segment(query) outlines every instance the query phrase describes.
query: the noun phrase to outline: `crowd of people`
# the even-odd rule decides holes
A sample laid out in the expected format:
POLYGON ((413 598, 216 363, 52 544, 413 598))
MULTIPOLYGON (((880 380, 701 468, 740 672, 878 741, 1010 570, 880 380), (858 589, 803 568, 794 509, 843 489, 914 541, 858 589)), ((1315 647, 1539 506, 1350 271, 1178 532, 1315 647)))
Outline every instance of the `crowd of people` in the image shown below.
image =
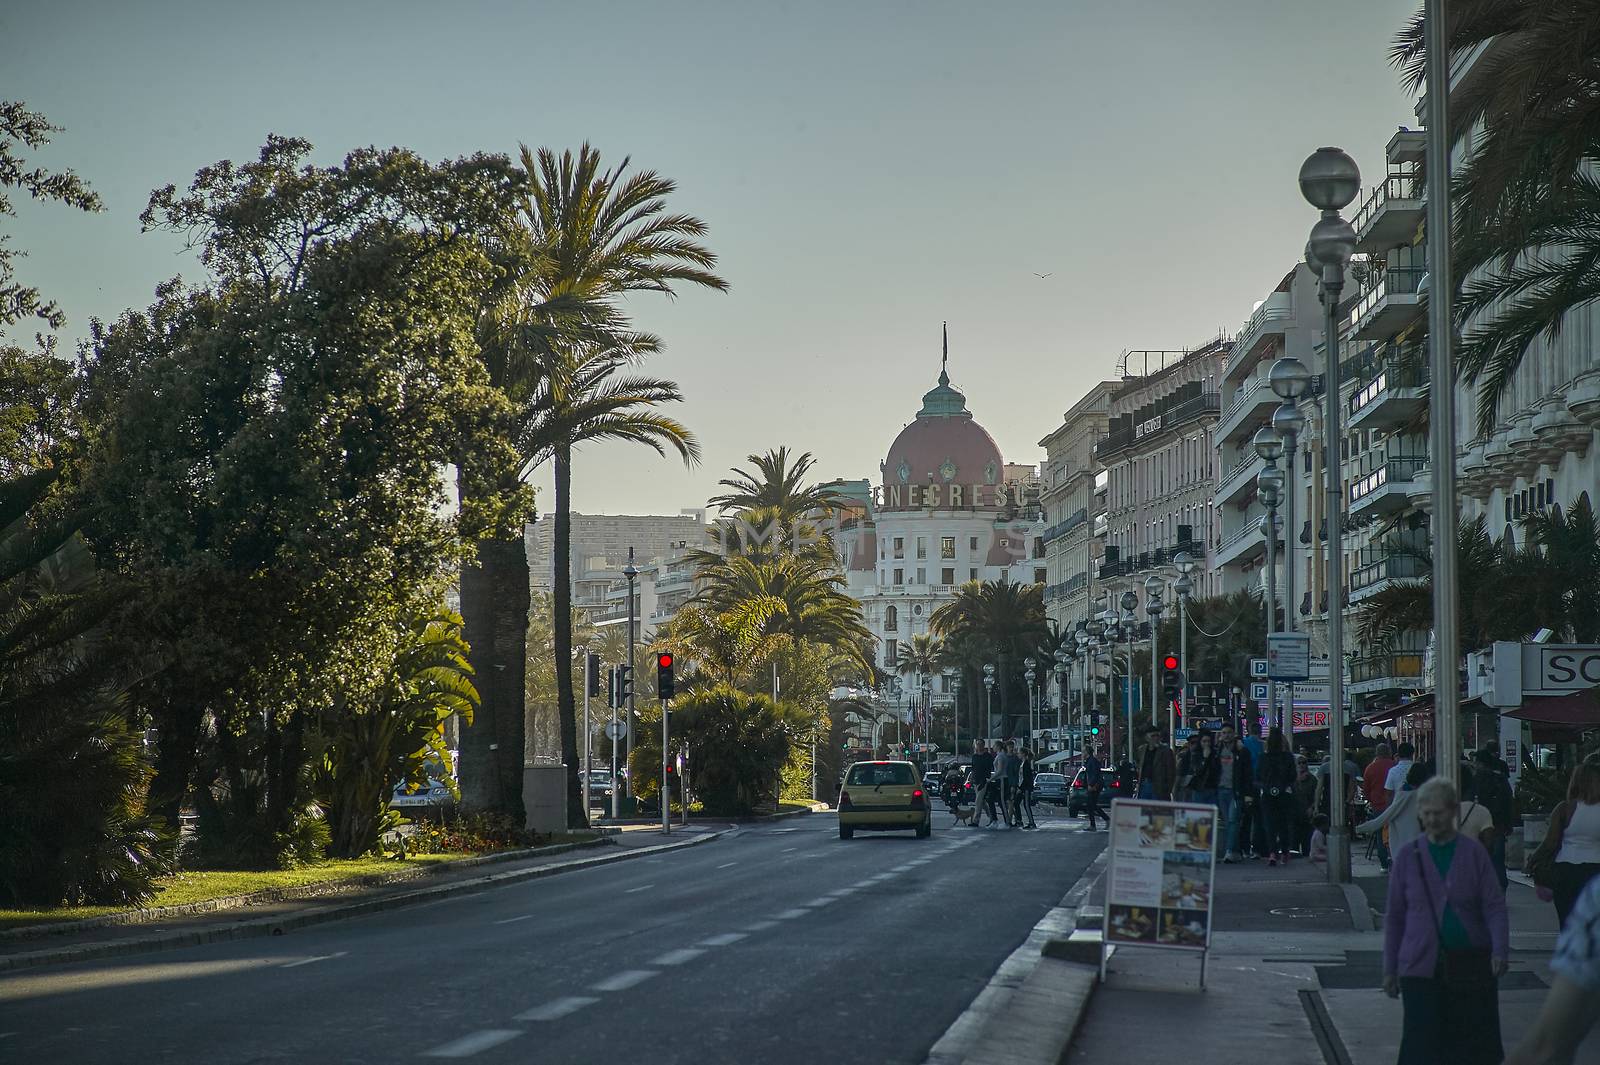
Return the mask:
MULTIPOLYGON (((1037 772, 1034 751, 1013 741, 995 742, 992 749, 981 740, 975 742, 970 771, 975 809, 970 821, 971 827, 978 828, 982 817, 987 816, 987 827, 997 827, 1002 823, 1008 828, 1037 829, 1034 813, 1034 796, 1037 772)), ((947 800, 961 801, 966 781, 959 767, 953 766, 947 771, 944 784, 947 800)))

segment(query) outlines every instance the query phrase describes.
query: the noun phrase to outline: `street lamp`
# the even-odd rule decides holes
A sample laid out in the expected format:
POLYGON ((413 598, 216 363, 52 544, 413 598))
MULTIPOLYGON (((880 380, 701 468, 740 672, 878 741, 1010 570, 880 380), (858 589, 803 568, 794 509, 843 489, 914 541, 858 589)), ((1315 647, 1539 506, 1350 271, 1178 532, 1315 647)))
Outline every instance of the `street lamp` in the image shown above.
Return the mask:
POLYGON ((1033 657, 1029 656, 1024 659, 1025 677, 1028 689, 1028 701, 1030 736, 1031 742, 1033 732, 1036 731, 1035 710, 1035 701, 1034 697, 1036 672, 1035 668, 1037 664, 1033 657))
MULTIPOLYGON (((1067 643, 1063 643, 1054 653, 1053 657, 1057 667, 1058 704, 1055 719, 1056 738, 1060 739, 1060 732, 1063 726, 1063 719, 1066 715, 1070 682, 1072 656, 1067 643)), ((1068 642, 1075 645, 1075 641, 1068 635, 1068 642)))
POLYGON ((947 686, 952 693, 953 727, 952 754, 953 763, 959 759, 959 730, 961 675, 958 670, 946 669, 943 674, 947 679, 947 686))
POLYGON ((1132 762, 1134 754, 1132 700, 1133 696, 1131 668, 1134 638, 1136 634, 1136 610, 1138 603, 1138 594, 1129 589, 1120 596, 1120 605, 1125 616, 1127 655, 1125 670, 1125 704, 1126 726, 1125 744, 1127 761, 1132 762))
MULTIPOLYGON (((1360 172, 1353 159, 1339 148, 1319 148, 1301 166, 1298 183, 1306 200, 1323 214, 1313 227, 1307 247, 1309 263, 1320 267, 1324 316, 1325 373, 1323 435, 1325 510, 1329 528, 1326 544, 1326 587, 1328 591, 1329 700, 1330 816, 1328 875, 1331 882, 1342 884, 1350 880, 1349 836, 1346 816, 1344 764, 1343 655, 1343 564, 1342 553, 1344 497, 1340 472, 1341 441, 1339 344, 1337 318, 1345 267, 1356 247, 1355 229, 1338 214, 1361 192, 1360 172)), ((1434 378, 1434 394, 1448 391, 1449 372, 1434 378)), ((1453 564, 1452 541, 1438 555, 1453 564)), ((1429 232, 1430 239, 1448 240, 1448 232, 1429 232)), ((1455 577, 1452 565, 1435 579, 1455 577)), ((1429 126, 1430 137, 1445 131, 1429 126)), ((1435 469, 1435 489, 1443 483, 1435 469)), ((1436 515, 1445 507, 1435 506, 1436 515)))
MULTIPOLYGON (((1265 546, 1267 591, 1266 630, 1269 636, 1277 630, 1276 559, 1277 528, 1276 508, 1281 500, 1284 481, 1283 472, 1275 465, 1284 452, 1283 441, 1271 426, 1262 426, 1253 437, 1252 445, 1257 454, 1265 460, 1266 466, 1257 477, 1258 497, 1267 509, 1265 546)), ((1277 716, 1276 689, 1269 675, 1267 692, 1268 722, 1277 716)))
MULTIPOLYGON (((1158 642, 1159 620, 1164 608, 1161 596, 1165 582, 1158 576, 1151 574, 1144 583, 1146 595, 1146 609, 1151 619, 1151 665, 1152 683, 1150 700, 1151 708, 1151 727, 1158 727, 1157 708, 1157 694, 1160 690, 1157 672, 1158 642)), ((1175 745, 1175 723, 1174 714, 1169 706, 1169 744, 1175 745)))
POLYGON ((1187 601, 1193 590, 1193 582, 1189 574, 1196 567, 1193 559, 1185 552, 1180 552, 1173 560, 1179 571, 1179 578, 1174 583, 1173 588, 1177 601, 1180 651, 1179 656, 1179 667, 1183 677, 1183 683, 1180 694, 1180 708, 1186 722, 1190 711, 1187 698, 1189 689, 1187 661, 1186 614, 1187 601))
POLYGON ((984 729, 987 738, 993 729, 992 718, 992 694, 995 682, 995 666, 991 664, 984 664, 983 669, 984 679, 983 683, 986 691, 985 709, 986 713, 984 729))
MULTIPOLYGON (((634 563, 634 548, 630 547, 628 551, 628 559, 623 571, 627 586, 628 610, 627 633, 627 662, 630 678, 635 660, 636 619, 635 614, 634 584, 639 572, 634 563)), ((630 683, 628 694, 627 719, 621 737, 624 744, 623 766, 626 767, 628 744, 631 740, 631 732, 635 717, 634 685, 630 683)), ((620 818, 620 779, 614 774, 612 783, 613 819, 620 818)), ((664 810, 666 805, 666 786, 663 778, 662 787, 664 810)), ((617 739, 613 738, 612 742, 614 751, 617 739)))
POLYGON ((1286 555, 1285 575, 1286 631, 1295 631, 1295 588, 1297 569, 1294 554, 1297 494, 1295 484, 1297 446, 1306 426, 1306 416, 1298 409, 1298 400, 1309 390, 1311 374, 1301 361, 1292 357, 1282 357, 1274 363, 1269 374, 1270 387, 1285 401, 1273 412, 1272 425, 1284 444, 1287 481, 1285 505, 1286 555))

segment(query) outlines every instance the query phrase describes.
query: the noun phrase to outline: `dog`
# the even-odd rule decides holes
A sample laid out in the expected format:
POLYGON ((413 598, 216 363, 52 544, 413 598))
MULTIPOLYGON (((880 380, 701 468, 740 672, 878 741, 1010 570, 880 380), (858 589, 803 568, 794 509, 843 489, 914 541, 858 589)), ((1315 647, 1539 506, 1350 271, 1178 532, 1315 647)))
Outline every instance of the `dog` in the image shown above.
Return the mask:
POLYGON ((956 825, 969 824, 973 824, 977 809, 975 805, 966 807, 956 806, 953 811, 956 825))

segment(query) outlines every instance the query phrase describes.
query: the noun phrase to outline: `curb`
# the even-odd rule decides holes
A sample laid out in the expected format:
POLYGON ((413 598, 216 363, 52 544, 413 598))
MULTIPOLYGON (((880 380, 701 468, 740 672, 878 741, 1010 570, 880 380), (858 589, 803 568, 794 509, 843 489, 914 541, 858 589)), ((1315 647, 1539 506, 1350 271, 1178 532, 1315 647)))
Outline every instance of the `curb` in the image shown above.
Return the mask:
POLYGON ((1066 942, 1076 928, 1078 912, 1109 861, 1109 848, 1099 854, 1058 904, 1046 913, 1019 947, 1008 956, 978 996, 931 1048, 923 1065, 980 1065, 1001 1060, 1010 1065, 1059 1065, 1084 1017, 1098 983, 1098 966, 1062 960, 1052 952, 1053 945, 1066 942))
POLYGON ((481 865, 561 854, 569 851, 609 844, 609 840, 603 837, 594 840, 504 851, 446 862, 403 865, 388 873, 373 873, 282 888, 276 888, 177 905, 146 908, 79 920, 26 926, 0 931, 0 943, 103 928, 152 923, 167 919, 248 907, 258 904, 311 898, 338 893, 344 889, 381 887, 427 878, 481 865))
POLYGON ((256 918, 196 931, 158 934, 73 947, 0 956, 0 973, 51 965, 174 949, 217 942, 284 934, 288 931, 422 903, 572 871, 663 853, 709 842, 729 832, 731 827, 681 842, 657 845, 519 870, 491 874, 471 879, 358 902, 314 908, 292 915, 256 918))
MULTIPOLYGON (((719 817, 711 816, 691 818, 690 824, 754 824, 771 822, 799 816, 832 812, 832 807, 824 806, 791 810, 768 814, 762 814, 743 817, 719 817)), ((627 825, 660 825, 659 818, 633 818, 614 821, 608 821, 603 825, 592 830, 604 832, 608 827, 617 830, 616 826, 627 825)), ((680 827, 681 821, 675 819, 673 823, 674 827, 680 827)))

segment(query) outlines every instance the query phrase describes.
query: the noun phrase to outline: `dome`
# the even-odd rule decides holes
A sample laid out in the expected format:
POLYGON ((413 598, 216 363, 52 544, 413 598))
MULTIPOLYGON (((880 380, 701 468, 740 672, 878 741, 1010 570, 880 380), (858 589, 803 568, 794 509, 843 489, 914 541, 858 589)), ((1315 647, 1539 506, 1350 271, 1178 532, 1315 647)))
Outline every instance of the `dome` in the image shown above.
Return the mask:
POLYGON ((950 385, 948 373, 942 370, 935 388, 926 393, 915 421, 905 427, 895 439, 881 467, 883 475, 883 499, 887 506, 925 507, 930 506, 993 509, 997 506, 996 488, 1003 482, 1004 465, 1000 450, 991 435, 975 421, 966 407, 964 394, 950 385), (930 484, 940 489, 928 500, 930 484), (911 496, 910 487, 917 486, 916 496, 911 496), (958 495, 946 486, 956 487, 958 495))

